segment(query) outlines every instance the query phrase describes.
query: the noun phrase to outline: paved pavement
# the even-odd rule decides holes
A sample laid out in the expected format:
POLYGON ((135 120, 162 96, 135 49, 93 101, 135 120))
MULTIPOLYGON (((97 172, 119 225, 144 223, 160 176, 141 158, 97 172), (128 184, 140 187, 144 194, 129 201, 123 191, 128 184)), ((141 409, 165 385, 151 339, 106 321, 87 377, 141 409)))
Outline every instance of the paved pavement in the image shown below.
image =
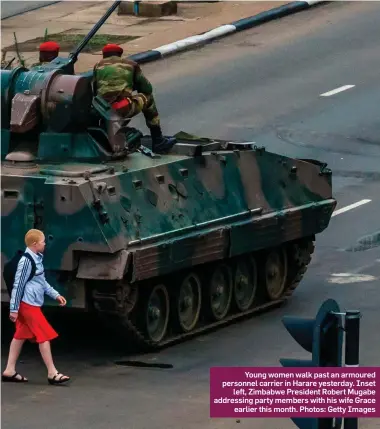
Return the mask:
MULTIPOLYGON (((53 425, 58 429, 77 427, 127 429, 232 429, 238 427, 234 419, 209 419, 209 367, 214 366, 279 366, 279 357, 303 357, 308 354, 298 347, 282 326, 281 315, 313 316, 322 301, 328 298, 337 299, 343 309, 362 310, 360 364, 374 366, 380 363, 380 344, 378 340, 380 263, 380 246, 375 241, 372 249, 365 250, 358 242, 361 238, 379 231, 380 195, 380 125, 378 114, 380 95, 378 72, 380 68, 379 28, 380 4, 373 2, 338 2, 313 11, 308 11, 220 41, 213 45, 144 67, 156 87, 158 104, 166 131, 172 133, 181 129, 205 135, 253 140, 271 150, 294 156, 313 157, 326 161, 334 169, 333 182, 339 209, 365 199, 372 201, 334 216, 327 231, 318 237, 315 257, 303 282, 288 305, 282 308, 165 350, 156 355, 138 356, 141 360, 174 365, 171 369, 132 368, 114 365, 115 360, 131 358, 111 341, 96 324, 92 326, 80 316, 65 316, 53 322, 63 335, 54 345, 58 368, 74 377, 70 387, 55 388, 47 385, 44 370, 33 347, 28 347, 18 370, 32 379, 28 386, 2 386, 2 428, 7 429, 25 429, 35 429, 53 425), (350 89, 325 97, 319 96, 344 85, 356 85, 350 89)), ((295 429, 294 423, 287 419, 241 420, 241 427, 256 429, 295 429)), ((380 429, 379 419, 360 419, 360 429, 380 429)), ((11 331, 4 331, 2 356, 3 360, 11 331)), ((9 325, 3 314, 3 329, 9 325)), ((144 124, 139 118, 134 125, 144 124)))
POLYGON ((26 1, 3 0, 1 3, 1 19, 4 19, 15 16, 22 13, 40 8, 54 3, 59 3, 56 1, 26 1))

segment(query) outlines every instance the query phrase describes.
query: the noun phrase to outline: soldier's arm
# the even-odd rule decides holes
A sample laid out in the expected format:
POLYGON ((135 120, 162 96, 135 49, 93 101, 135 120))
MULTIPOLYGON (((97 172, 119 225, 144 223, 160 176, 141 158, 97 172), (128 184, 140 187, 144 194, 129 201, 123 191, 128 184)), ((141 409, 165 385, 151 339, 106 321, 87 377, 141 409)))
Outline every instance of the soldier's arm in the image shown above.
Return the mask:
POLYGON ((134 89, 139 92, 148 95, 152 95, 153 91, 153 88, 151 83, 150 82, 143 73, 139 65, 137 63, 135 66, 134 85, 134 89))

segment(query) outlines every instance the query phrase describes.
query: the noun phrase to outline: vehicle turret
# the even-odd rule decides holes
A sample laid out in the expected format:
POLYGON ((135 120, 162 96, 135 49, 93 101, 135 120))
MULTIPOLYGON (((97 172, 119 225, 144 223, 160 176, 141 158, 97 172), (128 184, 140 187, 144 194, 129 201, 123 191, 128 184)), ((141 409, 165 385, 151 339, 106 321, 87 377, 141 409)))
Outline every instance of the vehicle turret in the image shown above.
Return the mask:
POLYGON ((2 127, 1 131, 2 149, 2 160, 16 162, 73 160, 92 161, 98 162, 125 155, 135 149, 134 143, 142 134, 124 127, 116 136, 112 130, 112 122, 121 120, 104 100, 94 96, 92 88, 92 74, 74 75, 74 66, 80 53, 120 3, 116 1, 90 31, 68 57, 58 57, 49 63, 30 68, 18 67, 12 70, 1 70, 2 127))

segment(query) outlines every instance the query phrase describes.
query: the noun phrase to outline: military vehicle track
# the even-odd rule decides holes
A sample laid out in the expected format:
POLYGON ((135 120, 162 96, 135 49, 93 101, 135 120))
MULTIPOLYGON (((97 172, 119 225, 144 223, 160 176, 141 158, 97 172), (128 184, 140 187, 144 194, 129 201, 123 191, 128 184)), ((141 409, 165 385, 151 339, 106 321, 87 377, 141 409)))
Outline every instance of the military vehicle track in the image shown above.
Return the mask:
POLYGON ((186 270, 161 278, 156 278, 147 288, 140 284, 139 290, 145 292, 142 297, 137 298, 131 311, 125 311, 125 307, 118 315, 116 311, 109 311, 104 304, 107 300, 116 300, 116 294, 108 294, 105 289, 99 290, 93 289, 94 306, 112 329, 121 329, 121 333, 128 345, 132 341, 143 351, 157 350, 191 338, 245 317, 277 307, 288 300, 301 281, 314 251, 314 237, 297 240, 277 247, 239 256, 234 258, 197 266, 190 270, 186 270), (201 300, 193 311, 191 323, 181 329, 178 314, 178 302, 175 298, 179 288, 175 288, 174 284, 178 278, 187 279, 191 278, 202 279, 197 288, 201 293, 201 300), (210 272, 215 274, 218 267, 224 267, 226 272, 230 272, 229 279, 230 290, 227 296, 227 301, 219 314, 213 313, 210 303, 204 300, 213 283, 204 283, 210 279, 210 272), (148 303, 153 291, 158 291, 165 297, 169 312, 162 318, 162 307, 159 314, 156 306, 149 306, 148 303), (244 274, 237 280, 238 264, 253 260, 256 264, 253 269, 254 273, 250 281, 244 274), (244 295, 248 302, 243 303, 237 299, 235 292, 242 281, 252 292, 244 295), (285 255, 285 268, 270 262, 283 251, 285 255), (149 330, 148 319, 159 320, 160 324, 156 332, 152 334, 149 330), (271 288, 267 276, 273 274, 273 266, 275 286, 271 288))

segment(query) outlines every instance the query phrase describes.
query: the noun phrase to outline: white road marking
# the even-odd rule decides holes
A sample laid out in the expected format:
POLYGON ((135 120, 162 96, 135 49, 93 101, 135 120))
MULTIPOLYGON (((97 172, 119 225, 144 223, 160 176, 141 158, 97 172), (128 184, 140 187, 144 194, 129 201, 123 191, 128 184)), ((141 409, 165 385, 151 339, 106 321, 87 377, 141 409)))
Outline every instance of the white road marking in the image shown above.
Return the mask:
POLYGON ((369 199, 364 199, 362 200, 357 202, 350 205, 346 206, 334 211, 332 215, 332 217, 333 217, 339 214, 346 212, 362 205, 368 203, 372 201, 369 199))
POLYGON ((335 89, 322 94, 320 94, 320 96, 325 97, 331 96, 341 92, 349 89, 355 87, 355 85, 346 85, 335 89))
POLYGON ((356 283, 360 282, 373 281, 378 279, 375 276, 369 275, 350 273, 339 273, 335 274, 332 274, 329 280, 329 283, 342 284, 356 283))

